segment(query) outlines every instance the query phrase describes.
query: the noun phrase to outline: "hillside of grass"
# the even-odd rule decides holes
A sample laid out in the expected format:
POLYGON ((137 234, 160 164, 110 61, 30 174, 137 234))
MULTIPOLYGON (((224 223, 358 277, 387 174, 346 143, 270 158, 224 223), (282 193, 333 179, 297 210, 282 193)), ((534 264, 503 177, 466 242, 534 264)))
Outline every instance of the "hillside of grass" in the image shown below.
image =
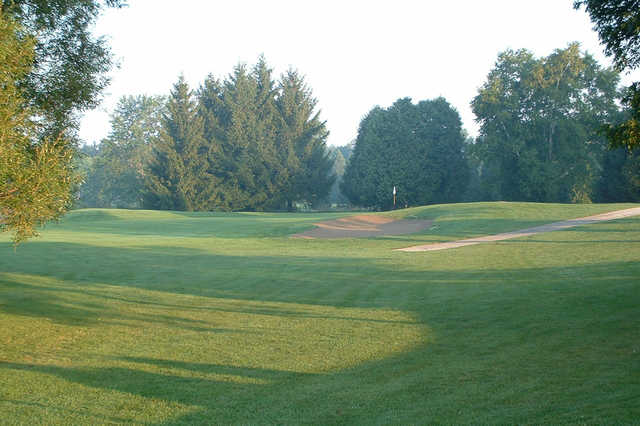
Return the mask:
POLYGON ((347 214, 195 213, 89 209, 71 212, 60 223, 48 225, 40 237, 14 249, 7 234, 0 236, 0 416, 3 424, 147 424, 276 423, 280 424, 463 423, 631 423, 640 418, 640 310, 640 216, 535 236, 438 252, 404 253, 391 250, 408 245, 496 233, 626 208, 635 205, 557 205, 522 203, 474 203, 413 208, 384 214, 434 219, 434 228, 418 234, 364 239, 310 240, 288 238, 317 222, 347 214))

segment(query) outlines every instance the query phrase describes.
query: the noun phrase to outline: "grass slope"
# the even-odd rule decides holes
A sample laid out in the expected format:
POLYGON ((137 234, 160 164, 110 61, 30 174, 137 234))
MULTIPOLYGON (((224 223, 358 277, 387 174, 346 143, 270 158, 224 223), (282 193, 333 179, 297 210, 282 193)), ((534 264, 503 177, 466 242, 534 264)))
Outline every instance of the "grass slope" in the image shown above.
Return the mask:
POLYGON ((287 238, 319 220, 333 218, 338 214, 217 214, 107 210, 83 210, 70 213, 61 223, 49 226, 41 238, 14 249, 5 235, 0 242, 0 416, 3 424, 72 424, 305 423, 340 424, 465 422, 484 423, 631 423, 640 417, 640 218, 631 218, 513 240, 438 252, 401 253, 390 250, 409 245, 495 233, 625 208, 632 205, 559 205, 516 203, 478 203, 414 208, 387 214, 435 219, 435 228, 422 234, 357 240, 304 240, 287 238))

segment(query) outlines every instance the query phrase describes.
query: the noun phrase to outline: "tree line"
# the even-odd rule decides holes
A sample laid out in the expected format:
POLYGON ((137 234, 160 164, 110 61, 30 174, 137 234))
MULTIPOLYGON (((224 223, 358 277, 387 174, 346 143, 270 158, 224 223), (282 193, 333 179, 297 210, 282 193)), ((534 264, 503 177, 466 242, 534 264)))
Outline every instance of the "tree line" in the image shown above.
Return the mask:
POLYGON ((481 128, 477 139, 466 137, 458 113, 442 98, 413 104, 410 99, 400 99, 386 110, 376 106, 361 121, 352 158, 344 173, 342 190, 353 203, 380 209, 390 208, 393 202, 392 189, 396 188, 398 206, 453 202, 498 200, 548 202, 603 202, 640 201, 640 155, 624 146, 609 151, 608 130, 626 122, 633 113, 632 107, 620 108, 619 103, 627 94, 629 89, 618 89, 619 75, 617 71, 600 66, 591 55, 581 52, 576 42, 545 57, 537 58, 527 50, 508 50, 500 54, 487 79, 472 102, 472 109, 481 128))
POLYGON ((296 202, 350 205, 377 209, 465 201, 610 202, 640 200, 640 161, 638 153, 624 146, 608 150, 607 128, 626 121, 632 110, 619 107, 628 89, 619 89, 619 72, 601 66, 575 43, 539 59, 525 49, 502 51, 471 105, 481 129, 477 138, 467 137, 457 111, 443 98, 415 102, 403 97, 387 108, 375 107, 360 122, 356 140, 349 146, 330 148, 326 147, 327 130, 315 111, 315 101, 298 72, 288 71, 275 83, 263 57, 251 70, 240 64, 223 83, 210 75, 195 93, 180 78, 169 97, 124 97, 112 115, 112 132, 92 158, 87 179, 81 190, 81 206, 165 209, 172 210, 257 210, 292 209, 296 202), (395 186, 397 193, 395 207, 392 191, 395 186))
POLYGON ((223 82, 210 75, 196 91, 192 91, 181 76, 168 98, 143 96, 122 98, 112 117, 112 131, 88 167, 86 186, 81 192, 80 202, 87 206, 126 207, 173 210, 243 210, 292 209, 295 202, 312 204, 327 197, 335 178, 331 171, 333 163, 326 146, 328 132, 316 109, 317 102, 300 74, 290 69, 276 82, 263 57, 250 69, 241 63, 223 82))

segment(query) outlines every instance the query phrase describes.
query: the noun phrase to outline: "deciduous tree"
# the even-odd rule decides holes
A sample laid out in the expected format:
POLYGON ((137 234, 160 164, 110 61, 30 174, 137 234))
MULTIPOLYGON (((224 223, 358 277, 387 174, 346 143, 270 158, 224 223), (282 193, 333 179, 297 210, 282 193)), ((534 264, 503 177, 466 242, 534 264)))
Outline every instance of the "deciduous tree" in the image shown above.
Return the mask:
POLYGON ((75 129, 79 112, 96 106, 100 91, 109 83, 105 73, 112 67, 111 55, 104 40, 92 38, 89 28, 104 6, 121 7, 123 0, 107 0, 103 2, 92 0, 0 0, 1 39, 0 66, 0 98, 0 127, 0 229, 15 231, 14 240, 19 241, 36 234, 36 227, 61 215, 70 204, 72 190, 75 186, 72 168, 75 129))
POLYGON ((34 112, 29 106, 18 83, 30 72, 34 53, 33 49, 34 39, 21 33, 20 27, 0 10, 0 230, 14 232, 14 241, 17 243, 37 234, 36 228, 49 220, 58 218, 71 203, 71 189, 74 184, 74 178, 71 166, 72 152, 61 139, 40 138, 38 124, 32 120, 34 112))
POLYGON ((602 123, 617 113, 616 103, 618 75, 614 70, 602 68, 590 55, 581 53, 576 42, 565 49, 558 49, 546 58, 536 58, 527 50, 507 51, 500 54, 494 68, 472 102, 473 110, 481 127, 476 149, 482 161, 482 179, 497 199, 548 202, 590 201, 605 143, 599 133, 602 123))
MULTIPOLYGON (((604 45, 606 54, 613 57, 615 66, 619 71, 637 69, 640 65, 640 0, 576 0, 573 5, 577 10, 583 5, 595 25, 595 29, 604 45)), ((629 89, 627 95, 623 98, 623 102, 629 111, 629 117, 625 122, 617 124, 613 123, 606 126, 606 132, 612 148, 625 147, 631 150, 640 148, 640 82, 635 82, 629 89)))
POLYGON ((106 74, 114 64, 108 44, 104 38, 95 38, 91 33, 91 26, 105 7, 122 7, 126 2, 121 0, 0 0, 0 8, 4 14, 19 23, 21 33, 34 38, 34 58, 33 67, 18 81, 24 90, 24 98, 37 114, 41 125, 39 131, 55 138, 63 134, 67 139, 73 135, 78 121, 78 113, 96 107, 100 100, 100 94, 110 81, 106 74))
POLYGON ((80 188, 78 206, 86 207, 141 208, 144 190, 144 170, 150 160, 152 141, 159 136, 161 125, 161 118, 166 100, 160 96, 122 96, 111 116, 111 132, 97 147, 98 151, 91 159, 91 164, 87 171, 84 184, 80 188))

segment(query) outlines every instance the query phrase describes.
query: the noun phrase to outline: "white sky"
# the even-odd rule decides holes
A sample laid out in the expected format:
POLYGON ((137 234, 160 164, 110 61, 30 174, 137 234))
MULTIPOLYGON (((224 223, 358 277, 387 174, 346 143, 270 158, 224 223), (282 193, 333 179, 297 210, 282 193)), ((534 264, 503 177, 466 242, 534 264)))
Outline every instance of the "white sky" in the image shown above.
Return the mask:
MULTIPOLYGON (((577 41, 602 64, 610 66, 587 14, 573 9, 573 0, 366 0, 315 1, 293 0, 182 0, 129 0, 130 5, 123 9, 109 9, 97 22, 94 34, 107 36, 121 68, 112 72, 112 85, 105 91, 102 106, 86 114, 81 123, 80 136, 87 142, 99 141, 109 133, 109 115, 122 95, 167 94, 182 72, 193 89, 198 87, 209 73, 224 79, 240 61, 252 65, 262 53, 277 77, 291 66, 305 75, 330 130, 329 145, 344 145, 355 138, 360 120, 375 105, 387 107, 400 97, 410 97, 415 101, 443 96, 459 111, 466 131, 475 136, 478 128, 469 104, 495 63, 498 53, 510 48, 527 48, 539 57, 577 41)), ((640 79, 640 70, 621 77, 624 84, 640 79)))

